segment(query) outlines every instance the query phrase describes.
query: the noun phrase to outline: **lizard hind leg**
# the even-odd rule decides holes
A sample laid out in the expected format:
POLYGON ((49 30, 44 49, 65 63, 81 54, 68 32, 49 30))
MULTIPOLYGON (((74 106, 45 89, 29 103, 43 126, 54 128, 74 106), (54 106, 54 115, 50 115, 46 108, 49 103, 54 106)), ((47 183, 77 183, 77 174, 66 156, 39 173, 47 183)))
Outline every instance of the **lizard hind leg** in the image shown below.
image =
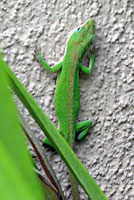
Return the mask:
POLYGON ((83 121, 76 124, 76 140, 81 141, 86 135, 92 126, 93 122, 92 124, 92 121, 88 120, 84 121, 83 121))
MULTIPOLYGON (((54 147, 47 137, 46 136, 43 140, 43 145, 46 149, 50 150, 55 153, 56 151, 55 147, 54 147)), ((59 123, 58 125, 58 131, 59 129, 59 123)), ((61 132, 60 131, 60 133, 61 133, 61 132)))
POLYGON ((55 148, 54 147, 50 141, 49 141, 47 137, 46 136, 43 140, 43 146, 47 149, 53 151, 51 152, 56 152, 55 148))

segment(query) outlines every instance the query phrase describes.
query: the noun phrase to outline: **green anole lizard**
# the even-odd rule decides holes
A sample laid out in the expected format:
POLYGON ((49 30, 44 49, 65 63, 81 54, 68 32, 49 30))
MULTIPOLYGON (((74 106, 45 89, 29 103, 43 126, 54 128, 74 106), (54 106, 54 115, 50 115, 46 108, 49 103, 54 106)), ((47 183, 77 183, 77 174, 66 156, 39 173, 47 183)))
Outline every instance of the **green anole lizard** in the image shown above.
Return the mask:
MULTIPOLYGON (((74 144, 76 136, 78 135, 77 139, 80 140, 87 134, 92 125, 92 121, 88 120, 86 121, 80 122, 76 124, 76 120, 80 109, 80 103, 79 80, 79 70, 80 70, 87 74, 91 73, 93 69, 95 57, 95 53, 91 54, 90 58, 89 69, 81 64, 83 55, 87 49, 94 39, 94 34, 95 24, 93 18, 84 24, 81 28, 79 28, 72 34, 67 43, 66 51, 63 60, 59 63, 51 67, 44 59, 41 53, 38 53, 36 57, 37 59, 44 67, 48 72, 53 73, 61 70, 60 74, 59 74, 57 79, 54 100, 56 114, 58 119, 59 131, 71 147, 73 149, 74 144)), ((73 199, 79 200, 79 194, 77 182, 73 174, 69 171, 70 180, 71 184, 73 199)), ((50 147, 53 147, 49 140, 46 137, 44 140, 44 144, 50 147)))
MULTIPOLYGON (((87 49, 94 39, 94 35, 95 23, 93 19, 88 20, 81 28, 79 28, 72 34, 67 43, 66 51, 63 60, 59 63, 51 67, 44 59, 40 52, 37 53, 36 58, 44 67, 49 73, 53 73, 61 70, 60 74, 59 74, 57 79, 54 100, 56 114, 58 119, 59 131, 71 147, 73 148, 76 136, 78 140, 82 140, 83 138, 88 132, 92 125, 92 121, 89 120, 80 122, 76 124, 76 120, 80 109, 80 103, 79 80, 79 70, 87 74, 91 73, 93 69, 95 57, 95 52, 91 53, 90 58, 89 69, 81 64, 83 55, 87 49)), ((52 148, 52 145, 46 137, 44 140, 44 144, 52 148)))

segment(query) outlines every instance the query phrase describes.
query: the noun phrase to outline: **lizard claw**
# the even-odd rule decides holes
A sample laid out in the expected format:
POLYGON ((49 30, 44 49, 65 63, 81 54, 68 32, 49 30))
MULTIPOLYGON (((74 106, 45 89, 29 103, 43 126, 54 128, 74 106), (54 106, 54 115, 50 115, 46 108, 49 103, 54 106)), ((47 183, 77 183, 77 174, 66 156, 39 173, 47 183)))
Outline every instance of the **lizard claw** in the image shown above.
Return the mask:
POLYGON ((96 56, 96 54, 99 49, 99 47, 95 48, 94 46, 90 51, 88 55, 86 56, 90 59, 92 54, 95 54, 96 56))
POLYGON ((47 151, 51 151, 54 155, 55 154, 57 153, 54 147, 52 146, 46 145, 48 144, 43 143, 42 145, 47 151))
POLYGON ((96 124, 96 122, 92 122, 92 126, 93 128, 96 124))
POLYGON ((40 59, 38 58, 43 57, 43 54, 41 53, 41 49, 35 47, 34 54, 33 53, 34 58, 38 63, 40 59))

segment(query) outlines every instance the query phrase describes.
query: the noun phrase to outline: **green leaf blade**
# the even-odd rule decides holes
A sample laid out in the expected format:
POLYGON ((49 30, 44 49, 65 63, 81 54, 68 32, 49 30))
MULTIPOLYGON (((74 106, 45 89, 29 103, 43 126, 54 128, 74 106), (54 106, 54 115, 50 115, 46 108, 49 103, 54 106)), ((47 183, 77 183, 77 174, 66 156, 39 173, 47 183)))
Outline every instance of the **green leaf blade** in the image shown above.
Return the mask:
POLYGON ((43 200, 45 199, 43 195, 41 185, 37 177, 33 171, 32 167, 30 154, 28 153, 23 136, 22 137, 22 132, 19 126, 16 112, 16 108, 13 102, 10 91, 7 87, 7 78, 5 73, 3 69, 6 66, 2 59, 2 57, 0 54, 0 156, 1 160, 0 163, 0 199, 5 200, 18 200, 16 199, 23 200, 43 200))

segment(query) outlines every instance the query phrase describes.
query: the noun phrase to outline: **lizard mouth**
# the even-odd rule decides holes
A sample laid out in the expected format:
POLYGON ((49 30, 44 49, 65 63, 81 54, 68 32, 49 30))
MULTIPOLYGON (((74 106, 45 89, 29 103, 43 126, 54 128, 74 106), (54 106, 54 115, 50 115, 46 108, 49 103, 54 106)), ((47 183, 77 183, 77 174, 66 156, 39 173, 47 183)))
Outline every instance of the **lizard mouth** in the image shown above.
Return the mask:
POLYGON ((87 28, 90 32, 90 34, 93 34, 94 32, 95 27, 95 23, 94 19, 92 19, 88 21, 85 23, 85 28, 87 28))

